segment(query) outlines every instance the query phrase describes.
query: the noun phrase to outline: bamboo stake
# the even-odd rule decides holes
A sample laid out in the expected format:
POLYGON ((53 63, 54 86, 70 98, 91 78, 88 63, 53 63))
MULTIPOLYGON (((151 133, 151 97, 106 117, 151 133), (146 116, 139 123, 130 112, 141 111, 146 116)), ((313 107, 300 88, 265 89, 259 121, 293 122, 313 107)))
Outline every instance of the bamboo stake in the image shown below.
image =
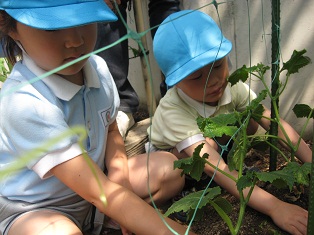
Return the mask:
MULTIPOLYGON (((156 100, 154 96, 153 89, 153 81, 150 81, 151 74, 149 69, 149 65, 146 62, 145 57, 146 56, 142 55, 140 57, 143 76, 145 84, 148 111, 152 117, 156 109, 156 100)), ((141 0, 134 0, 134 7, 135 23, 137 32, 142 32, 145 30, 143 13, 141 0)), ((145 35, 141 37, 141 41, 144 48, 146 49, 148 48, 147 46, 146 35, 145 35)), ((149 59, 147 55, 147 61, 149 64, 149 59)))

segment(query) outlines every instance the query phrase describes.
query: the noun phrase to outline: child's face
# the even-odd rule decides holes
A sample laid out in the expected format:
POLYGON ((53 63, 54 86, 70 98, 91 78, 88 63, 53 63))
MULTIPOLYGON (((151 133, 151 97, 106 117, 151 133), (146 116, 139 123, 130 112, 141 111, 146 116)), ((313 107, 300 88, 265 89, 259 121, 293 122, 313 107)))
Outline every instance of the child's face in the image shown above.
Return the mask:
POLYGON ((193 73, 184 79, 176 85, 179 88, 186 94, 193 99, 202 102, 204 102, 209 105, 216 106, 219 100, 222 96, 227 84, 227 78, 229 75, 228 66, 228 62, 226 57, 219 60, 212 64, 207 65, 193 73))
MULTIPOLYGON (((96 24, 92 24, 70 28, 58 30, 47 31, 33 28, 17 22, 17 31, 9 34, 16 41, 20 42, 26 52, 35 62, 38 66, 47 71, 51 70, 84 55, 93 51, 95 45, 97 34, 97 28, 96 24)), ((79 75, 82 68, 86 61, 86 59, 60 71, 57 73, 65 77, 69 76, 71 77, 79 75)))

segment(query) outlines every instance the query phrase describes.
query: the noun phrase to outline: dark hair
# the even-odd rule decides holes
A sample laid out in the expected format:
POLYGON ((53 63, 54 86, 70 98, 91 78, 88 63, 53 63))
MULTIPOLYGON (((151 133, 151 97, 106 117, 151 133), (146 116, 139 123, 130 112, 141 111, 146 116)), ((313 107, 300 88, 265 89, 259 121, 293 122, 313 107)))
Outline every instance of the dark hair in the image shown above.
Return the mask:
POLYGON ((12 65, 14 65, 17 61, 16 55, 17 56, 22 54, 21 50, 16 43, 8 34, 11 32, 15 32, 16 30, 16 20, 13 18, 3 10, 0 10, 0 42, 2 46, 4 54, 12 65))

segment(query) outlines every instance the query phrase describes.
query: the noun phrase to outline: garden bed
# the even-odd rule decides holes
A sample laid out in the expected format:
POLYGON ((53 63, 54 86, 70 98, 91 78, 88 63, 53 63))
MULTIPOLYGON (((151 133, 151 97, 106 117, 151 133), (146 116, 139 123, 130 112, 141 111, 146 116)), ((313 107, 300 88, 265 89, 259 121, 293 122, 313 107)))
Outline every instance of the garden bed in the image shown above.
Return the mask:
MULTIPOLYGON (((259 235, 268 235, 275 234, 288 235, 288 234, 276 226, 269 217, 251 208, 247 207, 242 225, 239 234, 244 235, 258 234, 259 235)), ((200 221, 194 221, 190 229, 200 235, 226 235, 230 234, 228 227, 222 219, 212 207, 208 206, 205 211, 204 215, 200 221)), ((274 195, 278 198, 286 202, 301 206, 303 208, 307 209, 309 204, 308 195, 309 197, 309 187, 294 188, 291 193, 288 188, 282 189, 278 189, 271 184, 263 183, 259 183, 258 185, 265 190, 274 195)), ((269 150, 262 151, 250 150, 244 163, 248 166, 253 166, 257 168, 261 171, 268 171, 269 163, 269 150)), ((139 112, 135 114, 135 121, 140 123, 142 129, 138 129, 136 125, 130 133, 137 136, 136 131, 140 130, 141 133, 142 137, 137 140, 139 145, 141 145, 140 140, 141 138, 145 138, 146 133, 143 134, 142 132, 146 130, 148 123, 148 114, 144 112, 139 112), (141 123, 144 123, 145 127, 142 126, 141 123), (144 118, 147 120, 143 122, 144 118)), ((233 209, 229 216, 234 225, 238 218, 239 206, 239 202, 236 198, 225 192, 221 195, 230 202, 233 209)), ((285 160, 281 157, 278 157, 277 162, 277 169, 282 169, 286 164, 285 160)), ((107 234, 116 235, 123 234, 119 231, 109 231, 102 234, 103 235, 107 234)), ((308 142, 309 145, 312 149, 312 142, 308 142)), ((183 223, 187 226, 188 226, 188 223, 183 223)), ((127 138, 133 139, 132 136, 127 138)), ((126 140, 130 142, 132 140, 126 140)))
MULTIPOLYGON (((251 208, 247 207, 241 228, 239 234, 244 235, 258 234, 259 235, 276 235, 274 234, 288 235, 288 234, 276 226, 269 217, 251 208)), ((194 222, 191 229, 198 234, 205 235, 225 235, 230 234, 228 227, 212 207, 208 207, 201 221, 194 222)), ((290 192, 289 188, 279 189, 270 184, 262 183, 259 186, 283 201, 298 205, 307 210, 309 203, 308 197, 309 195, 309 187, 303 187, 299 189, 295 188, 290 192)), ((248 153, 248 157, 245 162, 249 166, 253 165, 262 171, 268 171, 269 161, 269 155, 267 151, 264 152, 252 150, 248 153)), ((229 215, 234 225, 236 222, 238 217, 239 207, 239 201, 234 197, 227 193, 223 193, 223 197, 227 199, 232 205, 233 209, 229 215)), ((279 157, 278 160, 278 169, 280 169, 286 165, 284 159, 279 157)), ((313 143, 309 143, 311 147, 313 143)))

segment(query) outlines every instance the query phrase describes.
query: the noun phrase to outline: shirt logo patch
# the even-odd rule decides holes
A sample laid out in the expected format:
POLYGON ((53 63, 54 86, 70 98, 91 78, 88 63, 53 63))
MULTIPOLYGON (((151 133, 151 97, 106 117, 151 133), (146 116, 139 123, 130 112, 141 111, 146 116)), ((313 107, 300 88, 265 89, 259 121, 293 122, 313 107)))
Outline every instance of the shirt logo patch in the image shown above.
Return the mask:
POLYGON ((106 109, 108 110, 103 110, 99 111, 99 114, 101 118, 103 124, 105 128, 108 126, 110 121, 111 115, 110 109, 106 109))

